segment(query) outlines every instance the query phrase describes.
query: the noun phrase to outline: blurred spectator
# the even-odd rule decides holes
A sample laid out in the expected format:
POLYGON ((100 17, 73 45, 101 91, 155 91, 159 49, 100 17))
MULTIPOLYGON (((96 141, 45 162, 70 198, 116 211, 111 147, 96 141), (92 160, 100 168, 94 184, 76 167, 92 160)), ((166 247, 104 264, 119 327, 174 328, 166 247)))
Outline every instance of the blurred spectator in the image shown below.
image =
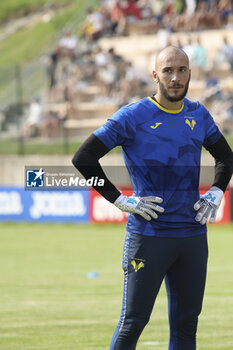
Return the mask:
POLYGON ((35 97, 31 104, 30 104, 28 116, 23 126, 22 131, 22 136, 27 137, 35 137, 39 135, 41 124, 42 126, 42 105, 39 97, 35 97))
POLYGON ((209 70, 210 71, 206 71, 205 76, 205 86, 206 88, 210 88, 217 85, 219 83, 217 78, 214 76, 213 76, 211 71, 209 70))
POLYGON ((135 21, 137 18, 138 20, 142 19, 142 16, 141 11, 137 4, 136 0, 123 0, 121 3, 121 8, 122 8, 124 13, 128 18, 129 21, 135 21))
POLYGON ((72 35, 72 32, 69 30, 67 30, 62 38, 60 39, 59 44, 60 54, 63 56, 67 56, 72 60, 73 60, 77 57, 78 49, 78 41, 75 35, 72 35))
POLYGON ((128 82, 132 82, 136 80, 142 85, 144 85, 150 82, 151 80, 148 76, 147 74, 146 74, 141 70, 133 66, 132 62, 127 62, 127 66, 125 75, 126 79, 128 82))
POLYGON ((115 52, 114 48, 110 48, 108 51, 109 61, 112 62, 118 63, 122 61, 123 60, 122 56, 121 56, 115 52))
POLYGON ((84 25, 83 31, 84 37, 91 41, 99 39, 103 32, 104 28, 104 17, 101 11, 95 11, 91 8, 88 8, 87 11, 87 15, 85 20, 84 25))
POLYGON ((186 0, 186 11, 185 11, 187 15, 193 15, 195 11, 196 7, 196 0, 186 0))
POLYGON ((221 87, 219 83, 219 80, 214 76, 212 71, 210 70, 206 71, 205 72, 204 82, 205 84, 205 89, 203 94, 200 99, 200 100, 207 108, 211 108, 213 103, 217 100, 221 100, 222 93, 221 91, 221 87))
POLYGON ((225 89, 221 91, 221 93, 220 98, 215 99, 213 102, 212 108, 210 111, 212 115, 214 115, 217 122, 222 132, 227 133, 232 132, 233 130, 233 106, 232 91, 233 93, 232 86, 231 88, 230 86, 225 89))
POLYGON ((111 96, 113 92, 114 88, 114 86, 117 76, 117 70, 116 66, 112 63, 110 63, 108 64, 100 67, 98 71, 99 82, 100 84, 101 90, 103 93, 103 95, 111 96))
POLYGON ((120 81, 125 71, 125 63, 123 58, 115 52, 114 48, 111 48, 106 52, 99 47, 95 56, 95 60, 97 69, 97 80, 100 85, 102 91, 104 95, 109 96, 113 96, 113 93, 117 95, 120 87, 120 81))
POLYGON ((221 17, 217 2, 216 1, 212 1, 210 6, 208 8, 208 3, 205 1, 199 1, 197 5, 195 17, 196 21, 195 26, 193 29, 212 28, 219 28, 221 23, 221 17))
POLYGON ((145 32, 145 34, 148 34, 157 32, 160 27, 160 19, 155 15, 154 10, 152 6, 152 0, 139 0, 138 3, 138 7, 140 8, 142 20, 137 22, 140 24, 141 21, 141 23, 144 28, 145 32))
POLYGON ((49 89, 50 91, 56 84, 56 69, 58 64, 59 58, 59 48, 55 48, 49 55, 48 59, 47 68, 48 83, 49 89))
POLYGON ((151 0, 138 0, 138 6, 140 10, 141 14, 141 18, 144 19, 152 19, 150 18, 154 17, 153 10, 152 12, 151 0))
POLYGON ((95 55, 95 64, 100 67, 101 66, 106 66, 109 62, 109 58, 107 53, 100 47, 99 48, 98 46, 97 51, 95 55))
POLYGON ((204 74, 205 68, 206 70, 207 60, 207 53, 205 47, 201 44, 200 37, 197 38, 197 43, 194 47, 193 58, 193 64, 194 76, 197 78, 202 78, 204 74))
POLYGON ((172 21, 172 27, 174 31, 185 30, 191 31, 203 29, 208 28, 219 28, 221 24, 221 14, 216 1, 211 1, 211 6, 208 5, 208 1, 197 1, 196 9, 193 0, 188 0, 186 10, 176 16, 173 16, 172 21), (194 11, 195 8, 195 13, 194 11))
POLYGON ((110 14, 112 23, 112 29, 113 33, 118 33, 116 34, 122 35, 126 33, 126 16, 120 4, 120 1, 114 1, 113 5, 112 6, 110 14))
POLYGON ((97 73, 96 71, 97 69, 95 61, 95 57, 94 52, 90 51, 86 51, 83 55, 82 59, 79 65, 80 71, 79 69, 80 74, 79 81, 83 80, 81 81, 91 82, 97 79, 96 77, 97 73))
POLYGON ((0 107, 0 131, 6 130, 5 129, 6 119, 7 119, 3 109, 0 107))
POLYGON ((46 116, 45 121, 43 127, 43 136, 51 137, 55 137, 59 135, 60 129, 60 125, 61 121, 60 120, 57 112, 53 111, 49 111, 46 116))
POLYGON ((233 71, 233 46, 231 45, 230 44, 227 37, 224 37, 223 39, 223 43, 220 49, 217 57, 217 61, 220 62, 227 62, 229 65, 232 73, 233 71))
POLYGON ((165 1, 163 12, 163 15, 166 16, 170 17, 174 15, 175 14, 174 1, 172 0, 169 0, 165 1))
POLYGON ((125 20, 125 27, 124 34, 131 35, 131 33, 136 34, 140 33, 145 34, 153 33, 157 31, 159 27, 159 22, 156 18, 153 12, 150 0, 137 0, 139 1, 132 0, 124 1, 126 0, 118 3, 123 13, 125 20))
POLYGON ((232 0, 220 0, 218 6, 219 9, 221 14, 221 19, 223 24, 227 24, 228 19, 231 14, 233 14, 233 4, 232 0))
POLYGON ((164 9, 165 5, 165 1, 163 0, 150 0, 151 4, 151 8, 154 16, 158 22, 162 22, 164 9))
POLYGON ((124 78, 123 76, 121 80, 120 93, 120 101, 122 105, 123 105, 129 101, 130 97, 141 96, 144 94, 143 89, 144 88, 151 82, 151 80, 147 74, 146 74, 141 70, 133 66, 132 62, 127 62, 126 65, 125 73, 124 78))
POLYGON ((101 38, 102 36, 107 37, 112 36, 114 32, 114 28, 111 17, 111 13, 109 9, 107 7, 103 6, 102 5, 99 9, 99 12, 102 16, 102 24, 103 28, 101 33, 100 34, 101 38))
POLYGON ((188 38, 188 40, 187 44, 183 46, 183 49, 189 58, 190 66, 192 69, 193 67, 194 60, 195 44, 194 46, 193 42, 191 38, 188 38))

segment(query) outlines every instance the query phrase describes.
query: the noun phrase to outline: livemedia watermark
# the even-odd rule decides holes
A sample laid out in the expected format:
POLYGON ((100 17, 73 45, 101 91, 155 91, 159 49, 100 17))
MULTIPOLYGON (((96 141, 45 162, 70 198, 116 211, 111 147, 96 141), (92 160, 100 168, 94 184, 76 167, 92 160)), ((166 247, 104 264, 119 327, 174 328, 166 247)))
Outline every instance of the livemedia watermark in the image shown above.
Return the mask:
MULTIPOLYGON (((171 192, 184 191, 197 191, 200 184, 203 186, 209 186, 214 180, 214 166, 191 166, 162 165, 147 164, 149 165, 134 166, 110 165, 101 167, 103 171, 112 184, 124 188, 128 188, 133 186, 134 190, 138 188, 142 189, 142 195, 149 193, 154 193, 171 192)), ((79 173, 77 169, 72 166, 25 166, 25 190, 32 190, 89 190, 94 187, 98 192, 98 186, 101 190, 105 185, 105 179, 95 176, 97 170, 96 165, 90 165, 88 173, 94 175, 86 179, 79 173)))
POLYGON ((93 176, 88 179, 83 178, 81 174, 72 167, 48 166, 25 166, 25 190, 46 190, 79 189, 87 189, 93 187, 103 187, 106 180, 96 177, 98 176, 93 176))

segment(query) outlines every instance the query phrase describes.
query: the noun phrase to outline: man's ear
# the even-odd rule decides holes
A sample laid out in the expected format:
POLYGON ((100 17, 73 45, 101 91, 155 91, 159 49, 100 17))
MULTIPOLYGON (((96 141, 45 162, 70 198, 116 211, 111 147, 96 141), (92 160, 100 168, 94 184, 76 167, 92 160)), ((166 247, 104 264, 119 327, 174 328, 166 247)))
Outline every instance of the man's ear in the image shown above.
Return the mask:
POLYGON ((158 83, 158 76, 156 71, 154 69, 152 72, 153 77, 155 82, 158 83))

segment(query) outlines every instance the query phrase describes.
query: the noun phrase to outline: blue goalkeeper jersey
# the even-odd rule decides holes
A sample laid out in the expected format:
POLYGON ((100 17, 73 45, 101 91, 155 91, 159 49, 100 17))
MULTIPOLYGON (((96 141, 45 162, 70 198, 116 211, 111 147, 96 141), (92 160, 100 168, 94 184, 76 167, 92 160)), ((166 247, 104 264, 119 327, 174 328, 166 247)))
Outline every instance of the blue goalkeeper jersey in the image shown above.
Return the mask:
POLYGON ((218 141, 221 134, 209 112, 198 102, 192 102, 185 98, 181 109, 176 111, 165 109, 149 96, 137 102, 124 106, 119 110, 101 127, 93 133, 110 149, 116 146, 121 145, 126 166, 128 170, 135 196, 158 196, 163 198, 164 213, 158 215, 159 217, 148 222, 139 215, 130 213, 127 220, 127 230, 134 233, 154 236, 177 237, 191 236, 206 233, 206 226, 195 221, 196 212, 193 208, 194 203, 199 199, 199 187, 200 163, 202 146, 212 145, 218 141))

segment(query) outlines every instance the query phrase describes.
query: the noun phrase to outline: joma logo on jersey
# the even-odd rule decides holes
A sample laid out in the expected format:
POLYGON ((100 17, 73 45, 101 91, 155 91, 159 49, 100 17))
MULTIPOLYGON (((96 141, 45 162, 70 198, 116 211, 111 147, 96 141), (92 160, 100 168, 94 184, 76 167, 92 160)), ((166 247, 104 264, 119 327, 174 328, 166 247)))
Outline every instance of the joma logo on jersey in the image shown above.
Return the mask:
POLYGON ((185 118, 185 122, 191 129, 192 130, 193 130, 196 124, 196 121, 190 117, 185 117, 186 119, 185 118), (191 120, 192 121, 189 120, 190 118, 191 120))
POLYGON ((142 268, 144 268, 145 264, 145 262, 144 264, 145 260, 137 259, 135 258, 131 260, 131 264, 133 267, 135 271, 136 272, 142 268), (137 262, 138 261, 140 262, 137 262))
POLYGON ((155 129, 160 125, 163 123, 159 122, 157 123, 154 124, 156 125, 151 125, 150 128, 155 129))

